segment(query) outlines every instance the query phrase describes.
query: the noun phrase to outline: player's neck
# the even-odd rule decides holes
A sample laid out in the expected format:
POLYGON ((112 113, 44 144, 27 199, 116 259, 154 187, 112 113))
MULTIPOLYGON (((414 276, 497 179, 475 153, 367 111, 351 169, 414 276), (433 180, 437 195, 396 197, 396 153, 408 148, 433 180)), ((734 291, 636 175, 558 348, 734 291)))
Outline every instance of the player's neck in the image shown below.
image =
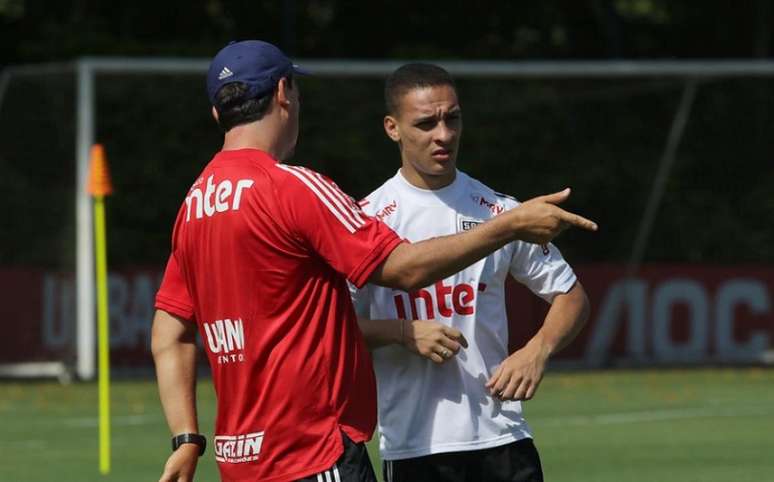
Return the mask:
POLYGON ((234 127, 225 133, 222 150, 256 149, 266 152, 275 159, 281 160, 284 154, 277 136, 272 133, 268 128, 259 128, 252 123, 234 127))
POLYGON ((441 189, 453 183, 456 177, 456 169, 447 174, 441 175, 429 175, 413 169, 402 166, 400 170, 403 177, 408 183, 418 188, 428 190, 436 190, 441 189))

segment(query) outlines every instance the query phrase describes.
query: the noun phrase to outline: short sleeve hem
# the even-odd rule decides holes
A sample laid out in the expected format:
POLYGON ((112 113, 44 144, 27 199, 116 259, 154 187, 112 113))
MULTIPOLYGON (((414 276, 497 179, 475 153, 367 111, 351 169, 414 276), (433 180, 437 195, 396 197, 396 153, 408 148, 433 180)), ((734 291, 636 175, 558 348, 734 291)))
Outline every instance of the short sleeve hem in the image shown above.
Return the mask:
POLYGON ((397 236, 392 230, 388 230, 386 238, 376 245, 359 265, 348 275, 348 279, 359 289, 365 284, 372 273, 397 246, 406 241, 397 236))
POLYGON ((194 311, 191 306, 164 295, 157 294, 156 298, 155 307, 157 309, 163 310, 167 312, 189 321, 193 320, 194 311))
POLYGON ((577 282, 577 277, 572 269, 568 267, 552 285, 550 290, 544 293, 539 293, 539 296, 548 302, 552 302, 555 297, 560 294, 565 294, 569 292, 577 282))

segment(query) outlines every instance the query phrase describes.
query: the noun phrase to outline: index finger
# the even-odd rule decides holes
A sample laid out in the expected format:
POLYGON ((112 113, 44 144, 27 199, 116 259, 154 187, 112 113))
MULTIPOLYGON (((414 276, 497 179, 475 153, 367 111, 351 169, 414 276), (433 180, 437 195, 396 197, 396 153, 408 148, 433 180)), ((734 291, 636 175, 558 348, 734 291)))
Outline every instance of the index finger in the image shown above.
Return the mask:
POLYGON ((561 210, 561 214, 560 217, 562 221, 570 225, 591 231, 597 231, 598 225, 594 222, 586 218, 576 214, 567 211, 561 210))

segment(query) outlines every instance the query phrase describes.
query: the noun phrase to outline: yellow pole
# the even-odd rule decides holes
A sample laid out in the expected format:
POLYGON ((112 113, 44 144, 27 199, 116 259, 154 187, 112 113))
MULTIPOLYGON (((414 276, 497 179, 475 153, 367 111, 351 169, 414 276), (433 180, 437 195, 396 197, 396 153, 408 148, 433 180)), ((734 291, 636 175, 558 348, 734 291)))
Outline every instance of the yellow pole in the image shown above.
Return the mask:
POLYGON ((104 196, 99 195, 94 198, 95 243, 96 259, 97 310, 98 326, 99 410, 99 461, 100 473, 107 475, 110 471, 111 448, 110 443, 110 385, 109 328, 107 280, 106 234, 105 225, 104 196))
POLYGON ((110 444, 110 370, 109 347, 109 322, 108 303, 106 234, 104 200, 105 196, 112 193, 112 188, 103 146, 96 144, 91 148, 91 165, 87 187, 94 200, 95 257, 97 302, 98 346, 98 364, 99 374, 98 378, 99 406, 99 469, 101 474, 108 474, 110 470, 111 449, 110 444))

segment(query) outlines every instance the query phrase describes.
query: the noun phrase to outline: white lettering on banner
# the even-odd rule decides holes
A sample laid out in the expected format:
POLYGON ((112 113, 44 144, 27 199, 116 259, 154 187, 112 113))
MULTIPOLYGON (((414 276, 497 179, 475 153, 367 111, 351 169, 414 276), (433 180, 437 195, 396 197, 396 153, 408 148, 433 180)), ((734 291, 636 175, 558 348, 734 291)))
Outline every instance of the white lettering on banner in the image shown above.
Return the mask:
MULTIPOLYGON (((128 275, 111 273, 108 278, 110 329, 110 342, 112 348, 126 348, 131 349, 150 347, 151 322, 153 317, 155 294, 159 284, 157 277, 146 274, 128 275)), ((45 275, 43 281, 42 328, 42 342, 45 347, 53 349, 74 344, 74 283, 72 279, 64 279, 51 275, 45 275)))
POLYGON ((214 449, 216 461, 226 463, 243 463, 258 460, 264 436, 264 432, 258 432, 242 435, 216 435, 214 438, 214 449))
POLYGON ((119 347, 132 348, 150 346, 151 323, 153 315, 153 303, 157 286, 153 283, 149 275, 137 275, 130 279, 126 276, 111 274, 108 279, 111 347, 119 347))
POLYGON ((625 311, 628 322, 626 349, 628 355, 636 360, 641 361, 645 359, 645 320, 646 312, 645 307, 647 284, 641 280, 624 280, 612 284, 602 303, 600 311, 595 323, 585 356, 587 363, 593 366, 598 366, 602 364, 609 353, 617 327, 622 322, 625 311))
MULTIPOLYGON (((608 285, 606 292, 594 302, 599 305, 588 327, 588 339, 582 361, 589 366, 601 366, 614 356, 637 362, 743 362, 760 361, 767 349, 772 349, 772 336, 766 327, 757 322, 749 323, 749 317, 768 319, 774 315, 773 295, 766 281, 750 277, 729 278, 718 284, 704 283, 700 277, 679 277, 655 282, 640 278, 616 281, 608 285), (673 336, 675 323, 680 325, 682 337, 673 336), (616 345, 619 333, 625 333, 622 347, 616 345)), ((155 296, 161 274, 135 274, 111 273, 109 277, 111 332, 111 348, 146 351, 149 347, 155 296)), ((53 273, 44 275, 41 280, 40 330, 41 344, 47 350, 55 351, 75 345, 75 287, 71 276, 53 273)), ((472 315, 475 309, 475 299, 485 287, 462 284, 454 286, 441 282, 410 294, 396 292, 393 301, 400 317, 447 317, 455 314, 472 315)), ((245 337, 243 321, 229 319, 207 324, 202 331, 202 341, 220 365, 244 362, 245 337)))
POLYGON ((248 179, 238 180, 232 202, 230 206, 228 202, 232 192, 233 186, 231 180, 223 180, 216 186, 213 181, 214 175, 210 175, 207 179, 204 194, 198 186, 199 182, 194 185, 185 199, 186 207, 186 222, 190 221, 192 209, 195 205, 195 211, 194 215, 195 219, 200 219, 204 216, 210 217, 217 213, 226 212, 229 208, 234 211, 239 209, 243 190, 251 187, 255 181, 248 179), (214 205, 212 200, 214 197, 214 205))
POLYGON ((714 299, 705 287, 698 281, 682 278, 673 278, 650 286, 652 295, 648 296, 648 282, 641 279, 621 280, 612 284, 603 299, 587 345, 584 360, 589 366, 599 366, 612 356, 612 347, 617 330, 626 323, 626 335, 625 356, 632 361, 679 362, 703 362, 712 360, 709 339, 714 339, 716 357, 723 361, 749 361, 760 360, 764 351, 768 349, 770 341, 766 331, 749 331, 747 343, 737 342, 734 337, 735 311, 738 306, 747 306, 753 314, 761 316, 771 313, 771 303, 765 283, 750 279, 730 279, 721 284, 714 299), (682 343, 674 341, 672 335, 673 313, 676 306, 688 307, 688 340, 682 343))
POLYGON ((757 355, 765 351, 769 345, 769 336, 764 332, 751 333, 748 343, 739 343, 734 340, 734 311, 737 306, 747 305, 754 314, 761 315, 771 311, 771 304, 765 287, 759 282, 749 279, 738 279, 725 282, 718 291, 716 302, 716 336, 715 340, 719 357, 724 361, 754 361, 757 355))
POLYGON ((656 358, 661 361, 677 361, 686 362, 700 360, 708 353, 708 336, 709 312, 707 296, 702 286, 695 281, 683 279, 673 279, 665 282, 658 286, 654 292, 652 304, 653 316, 653 347, 656 358), (673 341, 671 336, 672 316, 672 308, 677 305, 684 305, 688 307, 690 313, 688 319, 690 328, 688 341, 682 345, 673 341))
POLYGON ((115 346, 123 339, 126 326, 129 322, 128 318, 128 314, 123 308, 128 304, 127 301, 129 294, 129 283, 124 277, 108 276, 108 310, 110 314, 109 333, 111 346, 115 346))
POLYGON ((56 275, 46 274, 43 279, 43 290, 42 339, 44 346, 51 348, 59 348, 67 346, 71 341, 73 336, 74 314, 74 288, 71 280, 60 280, 56 275))

